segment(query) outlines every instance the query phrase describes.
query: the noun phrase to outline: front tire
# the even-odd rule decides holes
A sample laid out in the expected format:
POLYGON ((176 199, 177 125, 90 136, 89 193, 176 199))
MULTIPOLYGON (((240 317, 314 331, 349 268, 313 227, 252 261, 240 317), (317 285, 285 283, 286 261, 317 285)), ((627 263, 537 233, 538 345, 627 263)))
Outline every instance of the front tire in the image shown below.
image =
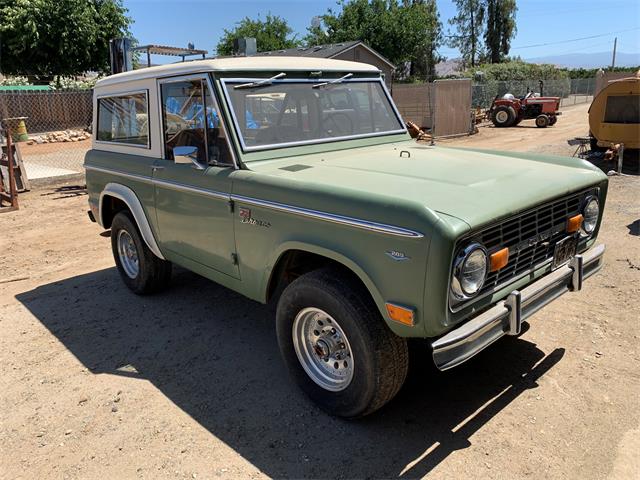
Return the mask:
POLYGON ((313 401, 330 414, 347 418, 361 417, 379 409, 395 396, 404 382, 408 369, 408 352, 406 340, 397 336, 389 330, 366 289, 355 278, 341 271, 327 268, 311 272, 298 278, 285 289, 279 301, 276 316, 278 341, 282 357, 294 381, 313 401))
POLYGON ((113 254, 118 271, 123 281, 134 293, 141 295, 153 293, 161 290, 169 284, 171 275, 171 263, 157 257, 148 247, 144 241, 134 221, 128 212, 122 211, 114 216, 111 226, 111 241, 113 254))
POLYGON ((536 116, 535 123, 538 128, 546 128, 550 123, 550 117, 544 114, 543 114, 536 116))

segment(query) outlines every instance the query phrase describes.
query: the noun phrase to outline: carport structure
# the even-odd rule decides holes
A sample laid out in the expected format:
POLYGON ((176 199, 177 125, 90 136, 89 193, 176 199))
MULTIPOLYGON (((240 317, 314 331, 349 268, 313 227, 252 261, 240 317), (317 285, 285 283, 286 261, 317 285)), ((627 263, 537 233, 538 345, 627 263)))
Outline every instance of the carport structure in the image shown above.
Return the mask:
POLYGON ((151 54, 157 55, 176 56, 183 58, 181 59, 185 62, 185 58, 189 56, 201 55, 203 60, 209 51, 205 50, 202 50, 190 48, 184 48, 150 44, 133 48, 132 51, 146 52, 147 60, 147 67, 151 67, 151 54))

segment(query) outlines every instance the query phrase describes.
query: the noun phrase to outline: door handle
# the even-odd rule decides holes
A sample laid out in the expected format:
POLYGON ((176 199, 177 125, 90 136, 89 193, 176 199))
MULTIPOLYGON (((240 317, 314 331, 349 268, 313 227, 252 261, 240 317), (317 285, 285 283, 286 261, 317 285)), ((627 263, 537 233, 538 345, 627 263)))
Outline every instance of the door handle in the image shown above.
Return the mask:
POLYGON ((153 172, 160 170, 162 170, 166 167, 163 166, 155 165, 151 167, 151 168, 153 172))

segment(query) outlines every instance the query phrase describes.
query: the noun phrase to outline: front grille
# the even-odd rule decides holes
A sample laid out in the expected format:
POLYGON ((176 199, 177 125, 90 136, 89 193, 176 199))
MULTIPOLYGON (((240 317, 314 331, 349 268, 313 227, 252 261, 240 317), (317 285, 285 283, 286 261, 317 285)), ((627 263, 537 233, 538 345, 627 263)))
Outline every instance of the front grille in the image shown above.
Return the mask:
POLYGON ((582 192, 542 205, 488 227, 473 235, 472 239, 479 242, 485 246, 490 254, 505 247, 509 247, 509 260, 507 266, 495 272, 489 273, 484 285, 478 295, 490 291, 514 278, 532 270, 538 265, 553 257, 555 243, 566 236, 566 226, 568 217, 579 214, 585 198, 589 192, 582 192))

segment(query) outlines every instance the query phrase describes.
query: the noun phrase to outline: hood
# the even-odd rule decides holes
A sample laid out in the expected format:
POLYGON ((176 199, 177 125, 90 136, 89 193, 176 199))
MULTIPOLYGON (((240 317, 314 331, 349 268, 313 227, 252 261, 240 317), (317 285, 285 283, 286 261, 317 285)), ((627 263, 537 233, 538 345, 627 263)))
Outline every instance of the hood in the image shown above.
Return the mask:
POLYGON ((473 227, 481 225, 528 208, 539 203, 598 184, 606 177, 601 171, 585 161, 576 158, 506 152, 489 151, 421 145, 413 141, 408 141, 361 148, 327 152, 268 161, 251 162, 250 169, 264 174, 280 176, 320 186, 324 184, 368 194, 404 199, 410 202, 416 202, 436 212, 456 217, 473 227))

